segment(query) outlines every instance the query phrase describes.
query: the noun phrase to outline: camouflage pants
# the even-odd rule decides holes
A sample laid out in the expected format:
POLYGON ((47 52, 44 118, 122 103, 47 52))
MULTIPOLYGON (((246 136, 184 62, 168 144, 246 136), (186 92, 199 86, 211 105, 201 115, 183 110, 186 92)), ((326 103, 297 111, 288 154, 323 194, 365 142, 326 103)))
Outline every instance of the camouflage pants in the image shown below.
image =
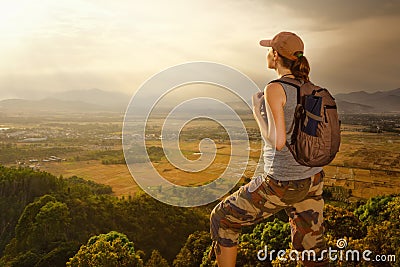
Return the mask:
POLYGON ((315 250, 316 253, 326 248, 326 244, 323 235, 324 230, 323 225, 323 211, 324 201, 322 197, 323 182, 324 172, 322 171, 310 177, 305 179, 293 181, 277 181, 269 177, 257 177, 221 202, 215 207, 211 214, 210 221, 210 228, 212 240, 222 246, 227 247, 231 247, 237 245, 238 236, 243 226, 255 224, 274 214, 283 209, 288 213, 291 230, 291 236, 293 247, 297 251, 310 250, 315 250))

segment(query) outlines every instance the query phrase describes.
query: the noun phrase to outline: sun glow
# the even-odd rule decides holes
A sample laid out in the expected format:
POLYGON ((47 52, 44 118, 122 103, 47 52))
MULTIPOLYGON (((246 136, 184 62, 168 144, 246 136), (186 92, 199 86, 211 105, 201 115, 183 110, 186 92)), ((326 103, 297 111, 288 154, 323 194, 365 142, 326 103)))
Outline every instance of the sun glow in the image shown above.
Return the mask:
POLYGON ((35 2, 23 0, 19 1, 8 1, 4 0, 0 2, 0 33, 2 37, 2 41, 8 41, 8 40, 24 36, 25 35, 34 32, 34 28, 44 21, 46 13, 46 5, 43 3, 46 1, 42 1, 38 4, 33 3, 35 2))

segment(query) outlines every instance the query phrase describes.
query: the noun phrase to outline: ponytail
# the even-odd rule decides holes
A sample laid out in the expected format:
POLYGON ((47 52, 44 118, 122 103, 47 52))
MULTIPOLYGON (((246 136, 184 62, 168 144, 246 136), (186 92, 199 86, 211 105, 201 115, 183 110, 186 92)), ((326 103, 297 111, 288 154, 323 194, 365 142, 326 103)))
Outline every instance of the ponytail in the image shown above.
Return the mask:
POLYGON ((292 65, 291 65, 290 69, 293 75, 298 79, 302 80, 306 82, 309 81, 309 77, 310 67, 307 58, 300 52, 296 52, 295 55, 297 56, 297 60, 293 61, 292 65))
POLYGON ((296 79, 301 80, 305 82, 309 81, 309 79, 310 67, 307 59, 303 54, 303 53, 299 51, 294 54, 298 58, 295 60, 291 60, 287 58, 280 55, 279 56, 281 57, 282 61, 282 66, 290 69, 292 74, 294 75, 296 79))

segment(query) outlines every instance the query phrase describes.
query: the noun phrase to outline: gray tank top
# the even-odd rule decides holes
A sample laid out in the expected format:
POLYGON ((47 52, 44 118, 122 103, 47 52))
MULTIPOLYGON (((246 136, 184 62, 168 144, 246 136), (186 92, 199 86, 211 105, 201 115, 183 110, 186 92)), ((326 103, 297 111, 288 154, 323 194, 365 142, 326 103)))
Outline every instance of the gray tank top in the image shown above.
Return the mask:
MULTIPOLYGON (((297 180, 307 178, 321 171, 323 167, 309 167, 301 165, 295 161, 294 157, 286 146, 280 151, 276 150, 274 155, 274 148, 263 139, 265 144, 263 148, 264 168, 264 174, 277 180, 284 181, 297 180)), ((280 83, 282 85, 286 95, 286 103, 284 107, 284 112, 286 131, 289 131, 291 125, 293 120, 294 111, 297 104, 297 91, 295 87, 286 84, 280 83)), ((291 136, 291 132, 286 135, 286 140, 290 141, 291 136)))

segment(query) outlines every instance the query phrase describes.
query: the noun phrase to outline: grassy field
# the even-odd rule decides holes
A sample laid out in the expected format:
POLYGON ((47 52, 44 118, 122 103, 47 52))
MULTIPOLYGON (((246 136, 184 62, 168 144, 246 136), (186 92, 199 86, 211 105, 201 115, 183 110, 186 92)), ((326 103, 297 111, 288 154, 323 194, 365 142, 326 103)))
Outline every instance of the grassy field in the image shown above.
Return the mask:
MULTIPOLYGON (((376 134, 346 131, 342 135, 342 143, 340 151, 331 165, 324 167, 326 174, 325 186, 341 186, 352 191, 352 197, 365 198, 382 194, 400 193, 400 173, 398 160, 400 156, 400 136, 392 134, 376 134)), ((55 174, 66 176, 76 175, 112 186, 116 195, 126 195, 133 194, 138 188, 125 165, 121 164, 107 165, 101 164, 101 160, 89 160, 47 164, 42 169, 55 174)), ((186 172, 178 169, 163 158, 157 162, 153 162, 154 166, 161 175, 173 183, 188 186, 198 186, 209 182, 219 177, 229 162, 230 148, 229 143, 217 144, 217 154, 213 163, 206 170, 196 173, 186 172)), ((244 176, 249 178, 253 175, 257 161, 260 155, 260 142, 251 142, 250 160, 244 176)), ((181 144, 181 148, 187 158, 193 160, 199 157, 196 153, 198 149, 198 141, 187 141, 181 144)), ((160 141, 149 141, 148 146, 161 146, 160 141)))
MULTIPOLYGON (((10 166, 19 164, 23 161, 23 166, 33 166, 28 162, 36 157, 39 163, 34 165, 35 168, 66 177, 74 175, 112 186, 114 193, 119 196, 124 195, 132 195, 140 189, 136 184, 124 162, 121 144, 121 124, 111 118, 99 123, 94 121, 88 122, 75 122, 58 120, 41 124, 29 124, 25 123, 5 125, 13 129, 0 133, 2 157, 3 164, 10 166), (48 136, 46 141, 35 143, 23 142, 24 138, 48 136), (66 160, 59 162, 43 162, 53 154, 66 160)), ((398 133, 385 132, 381 133, 374 133, 362 132, 363 126, 359 125, 343 125, 342 140, 341 148, 334 161, 328 166, 324 167, 326 174, 325 186, 340 186, 350 190, 353 197, 364 198, 382 194, 400 193, 400 137, 398 133)), ((227 134, 218 123, 207 120, 194 120, 184 126, 180 136, 180 147, 182 152, 188 159, 193 160, 199 158, 199 142, 202 138, 209 137, 214 140, 217 149, 215 158, 211 165, 203 171, 195 173, 182 171, 174 166, 163 156, 151 162, 160 174, 174 184, 189 186, 197 186, 208 183, 219 177, 225 169, 230 159, 231 149, 227 134)), ((247 118, 244 122, 250 137, 249 163, 242 178, 252 178, 261 152, 261 142, 258 129, 253 119, 247 118)), ((161 120, 152 120, 149 130, 153 137, 146 139, 146 147, 152 147, 161 148, 160 132, 161 120)))
POLYGON ((124 195, 133 195, 140 189, 134 181, 126 165, 125 164, 105 165, 98 160, 90 160, 88 161, 79 161, 55 163, 51 163, 44 165, 41 169, 56 175, 61 175, 64 177, 76 176, 111 186, 115 194, 119 196, 124 195))
MULTIPOLYGON (((393 133, 369 133, 347 130, 342 133, 342 142, 339 153, 333 162, 328 166, 324 167, 326 174, 325 184, 328 186, 341 186, 352 191, 352 196, 357 197, 365 198, 377 195, 397 193, 400 193, 400 135, 393 133)), ((349 126, 345 128, 351 129, 349 126)), ((358 128, 354 127, 355 131, 358 128)))
MULTIPOLYGON (((114 164, 106 165, 102 164, 101 160, 85 160, 83 161, 67 161, 63 162, 42 164, 41 169, 48 172, 65 177, 73 176, 74 175, 108 185, 112 186, 113 190, 116 195, 128 195, 133 194, 139 189, 125 164, 114 164)), ((225 169, 229 161, 230 156, 230 148, 229 144, 222 144, 217 146, 217 154, 211 165, 206 169, 200 172, 185 172, 175 167, 164 158, 157 162, 152 162, 157 171, 166 179, 175 184, 186 186, 199 186, 210 182, 218 178, 225 169)), ((251 145, 250 158, 248 167, 245 171, 244 177, 251 177, 254 172, 260 153, 260 142, 252 142, 251 145)), ((200 156, 195 154, 198 148, 198 142, 185 142, 181 147, 188 159, 194 160, 200 156)), ((159 145, 159 141, 154 141, 147 144, 150 146, 159 145)))

